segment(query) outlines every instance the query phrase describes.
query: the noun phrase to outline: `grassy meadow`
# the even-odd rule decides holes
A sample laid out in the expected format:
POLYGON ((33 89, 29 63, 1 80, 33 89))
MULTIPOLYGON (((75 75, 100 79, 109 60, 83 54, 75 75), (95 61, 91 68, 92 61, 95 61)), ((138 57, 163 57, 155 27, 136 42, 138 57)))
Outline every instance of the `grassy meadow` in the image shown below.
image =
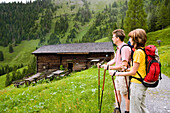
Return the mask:
POLYGON ((170 54, 170 45, 166 45, 168 46, 162 46, 158 47, 159 54, 161 63, 161 69, 162 73, 168 76, 169 78, 170 76, 170 56, 169 58, 170 54))
MULTIPOLYGON (((69 76, 60 80, 55 80, 51 82, 43 79, 42 83, 32 84, 28 87, 24 86, 24 85, 19 88, 15 88, 12 83, 9 87, 5 87, 6 75, 0 76, 0 113, 21 113, 25 112, 27 113, 31 112, 52 113, 98 113, 98 71, 96 67, 93 67, 86 70, 79 72, 74 72, 69 76)), ((13 47, 14 51, 13 53, 9 53, 9 47, 0 47, 0 51, 2 51, 4 55, 4 62, 0 61, 0 67, 6 65, 12 66, 21 64, 27 65, 33 55, 31 53, 38 47, 39 39, 35 40, 27 40, 23 41, 19 44, 17 46, 13 47)), ((160 60, 162 65, 162 73, 170 77, 170 37, 170 26, 165 29, 147 33, 147 37, 148 37, 146 45, 152 44, 157 46, 159 51, 160 60), (161 46, 158 45, 157 40, 161 40, 161 46)), ((56 21, 59 19, 59 16, 67 13, 71 15, 68 16, 69 25, 68 29, 64 37, 60 39, 61 43, 65 43, 70 32, 74 28, 75 22, 74 20, 75 14, 79 9, 79 6, 83 6, 82 1, 76 0, 72 1, 68 0, 53 0, 54 4, 63 6, 59 9, 53 13, 53 17, 50 30, 45 37, 46 41, 42 44, 46 45, 48 40, 50 39, 50 35, 55 32, 54 31, 56 21), (71 11, 71 6, 75 4, 75 8, 71 11), (69 2, 70 6, 66 4, 69 2)), ((72 42, 76 42, 83 39, 81 38, 86 34, 93 24, 95 20, 95 15, 102 11, 106 7, 106 3, 109 7, 109 4, 113 3, 113 0, 106 0, 108 1, 100 0, 87 0, 89 7, 94 13, 92 13, 92 18, 89 23, 84 23, 76 22, 80 28, 75 30, 77 30, 76 38, 72 42)), ((102 111, 104 113, 113 113, 115 99, 114 98, 114 90, 112 80, 107 70, 106 76, 104 94, 103 98, 102 111)), ((111 41, 111 37, 104 37, 94 42, 106 42, 111 41)), ((101 70, 100 89, 100 93, 102 93, 102 89, 103 77, 104 70, 102 68, 101 70)), ((40 31, 40 22, 42 14, 40 16, 36 23, 39 26, 38 31, 40 31)), ((21 73, 23 69, 27 68, 26 66, 18 70, 20 70, 21 73)), ((117 18, 121 18, 122 13, 121 12, 117 18)), ((117 22, 118 26, 121 22, 121 19, 117 22)), ((125 38, 125 42, 127 42, 129 38, 125 38)), ((105 24, 99 27, 106 27, 105 24)), ((120 0, 120 5, 122 0, 120 0)))
POLYGON ((157 40, 161 40, 161 46, 163 46, 170 45, 170 37, 169 39, 170 35, 170 27, 166 28, 162 30, 160 30, 153 32, 151 32, 147 33, 147 44, 146 42, 147 45, 151 44, 157 46, 158 47, 159 46, 157 42, 157 40))
MULTIPOLYGON (((97 90, 98 84, 98 74, 97 76, 98 71, 96 67, 94 67, 80 72, 72 73, 69 77, 61 79, 61 80, 54 81, 51 83, 38 84, 35 86, 24 87, 20 88, 16 88, 12 85, 7 88, 0 90, 0 112, 4 112, 8 113, 11 112, 15 113, 28 112, 37 112, 48 113, 52 112, 59 113, 63 112, 70 113, 97 113, 98 111, 98 88, 97 90)), ((106 73, 105 86, 102 107, 102 112, 108 113, 112 113, 113 112, 114 104, 114 99, 113 84, 111 78, 111 76, 106 73)), ((102 89, 103 75, 104 71, 105 70, 101 69, 101 73, 100 86, 101 87, 100 91, 100 93, 102 89)))
POLYGON ((16 65, 20 65, 21 63, 25 65, 29 63, 30 57, 32 56, 32 52, 35 51, 37 46, 38 46, 39 40, 32 40, 28 41, 22 41, 22 43, 17 45, 18 46, 13 47, 14 52, 13 53, 9 53, 9 47, 4 47, 0 46, 0 51, 2 51, 4 55, 4 59, 3 63, 1 60, 0 62, 0 66, 7 65, 11 66, 16 65))
MULTIPOLYGON (((6 74, 2 76, 0 76, 0 90, 4 88, 5 88, 6 75, 8 75, 6 74)), ((26 67, 23 67, 17 70, 18 71, 20 71, 22 73, 24 69, 27 69, 28 67, 29 66, 24 66, 26 67)), ((9 76, 12 76, 12 72, 8 73, 11 75, 9 76)))

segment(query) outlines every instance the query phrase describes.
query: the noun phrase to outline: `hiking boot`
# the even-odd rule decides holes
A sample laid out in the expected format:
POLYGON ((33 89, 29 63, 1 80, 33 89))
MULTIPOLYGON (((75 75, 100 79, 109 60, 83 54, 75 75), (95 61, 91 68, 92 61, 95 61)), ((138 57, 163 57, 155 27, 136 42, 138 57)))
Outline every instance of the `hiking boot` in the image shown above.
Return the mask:
POLYGON ((125 113, 129 113, 129 111, 125 111, 125 113))
POLYGON ((113 113, 120 113, 119 109, 120 110, 119 108, 115 108, 113 113))

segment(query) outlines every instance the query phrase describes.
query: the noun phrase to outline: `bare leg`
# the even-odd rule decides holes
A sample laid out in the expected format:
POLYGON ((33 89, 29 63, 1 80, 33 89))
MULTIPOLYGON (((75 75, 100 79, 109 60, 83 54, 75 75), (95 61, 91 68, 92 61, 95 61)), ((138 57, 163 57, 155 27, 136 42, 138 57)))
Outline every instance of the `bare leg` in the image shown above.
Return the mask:
MULTIPOLYGON (((117 93, 120 106, 121 104, 121 96, 120 91, 117 91, 117 93)), ((115 96, 116 104, 117 109, 118 107, 117 101, 115 96)))
POLYGON ((125 100, 126 107, 126 111, 129 111, 130 100, 128 98, 128 94, 127 94, 123 95, 123 96, 125 100))

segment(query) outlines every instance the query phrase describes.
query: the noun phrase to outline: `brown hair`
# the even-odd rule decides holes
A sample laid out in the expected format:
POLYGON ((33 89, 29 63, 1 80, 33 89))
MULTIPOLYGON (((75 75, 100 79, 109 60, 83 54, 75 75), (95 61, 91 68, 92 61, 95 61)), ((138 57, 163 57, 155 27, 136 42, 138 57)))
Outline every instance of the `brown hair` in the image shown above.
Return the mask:
POLYGON ((145 46, 147 39, 146 33, 145 30, 141 29, 136 29, 132 31, 127 35, 132 38, 134 48, 136 48, 137 49, 145 46))
POLYGON ((121 41, 124 41, 125 35, 124 30, 120 29, 117 29, 113 31, 112 34, 116 34, 116 37, 119 37, 121 41))

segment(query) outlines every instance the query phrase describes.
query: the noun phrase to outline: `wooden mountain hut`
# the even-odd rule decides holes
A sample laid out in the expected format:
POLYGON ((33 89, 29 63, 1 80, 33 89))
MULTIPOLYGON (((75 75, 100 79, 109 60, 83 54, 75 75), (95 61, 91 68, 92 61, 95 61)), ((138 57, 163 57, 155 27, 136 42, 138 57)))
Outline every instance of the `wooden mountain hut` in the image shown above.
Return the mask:
POLYGON ((107 58, 113 58, 114 52, 113 46, 112 42, 105 42, 101 43, 81 43, 67 44, 63 44, 51 45, 43 46, 31 53, 34 54, 36 56, 37 62, 37 72, 41 72, 47 70, 47 69, 51 71, 55 70, 59 70, 61 65, 66 69, 73 71, 78 71, 84 69, 86 69, 90 67, 98 62, 100 62, 107 58))

